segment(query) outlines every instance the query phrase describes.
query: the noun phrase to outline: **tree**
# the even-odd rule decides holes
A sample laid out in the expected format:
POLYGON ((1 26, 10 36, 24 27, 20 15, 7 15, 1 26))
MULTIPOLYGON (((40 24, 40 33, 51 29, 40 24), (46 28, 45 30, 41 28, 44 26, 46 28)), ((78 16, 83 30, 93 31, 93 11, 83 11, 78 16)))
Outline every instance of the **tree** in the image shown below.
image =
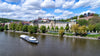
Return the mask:
POLYGON ((82 34, 86 33, 87 29, 85 25, 84 26, 80 26, 78 32, 82 34))
POLYGON ((87 25, 88 23, 88 21, 84 19, 79 19, 81 20, 77 20, 78 24, 82 26, 83 25, 87 25))
POLYGON ((88 20, 89 24, 93 24, 100 23, 100 17, 95 16, 95 17, 92 18, 88 20))
POLYGON ((10 25, 10 29, 15 31, 16 27, 16 23, 11 23, 10 25))
POLYGON ((24 25, 22 30, 25 32, 28 32, 28 25, 24 25))
POLYGON ((73 26, 72 24, 71 31, 75 32, 75 34, 78 32, 79 24, 74 24, 73 26))
POLYGON ((91 31, 93 31, 95 29, 95 25, 89 24, 88 26, 88 30, 91 31))
POLYGON ((19 31, 22 31, 23 27, 23 24, 21 22, 17 25, 19 26, 19 31))
POLYGON ((55 30, 58 31, 59 27, 58 29, 58 25, 57 27, 56 25, 55 30))
POLYGON ((4 30, 8 30, 8 25, 5 25, 4 28, 4 30))
POLYGON ((97 14, 93 14, 93 16, 100 16, 97 14))
POLYGON ((81 18, 85 16, 83 15, 78 16, 81 18))
POLYGON ((40 28, 41 32, 44 33, 46 32, 46 28, 43 24, 40 28))
POLYGON ((48 25, 47 30, 50 30, 50 27, 48 25))
POLYGON ((32 34, 34 30, 33 31, 33 26, 28 26, 28 31, 31 35, 32 34))
POLYGON ((38 27, 39 26, 33 26, 33 33, 37 33, 38 27))
POLYGON ((54 27, 52 26, 51 30, 55 31, 54 30, 54 27))
POLYGON ((100 23, 97 23, 95 28, 97 32, 98 31, 99 33, 100 29, 100 23))
POLYGON ((4 31, 4 27, 2 26, 0 26, 0 31, 4 31))
POLYGON ((60 26, 60 30, 63 30, 65 28, 61 27, 60 26))
POLYGON ((60 29, 59 32, 59 34, 62 38, 64 34, 64 29, 60 29))
POLYGON ((65 28, 66 31, 69 30, 69 26, 67 25, 65 28))

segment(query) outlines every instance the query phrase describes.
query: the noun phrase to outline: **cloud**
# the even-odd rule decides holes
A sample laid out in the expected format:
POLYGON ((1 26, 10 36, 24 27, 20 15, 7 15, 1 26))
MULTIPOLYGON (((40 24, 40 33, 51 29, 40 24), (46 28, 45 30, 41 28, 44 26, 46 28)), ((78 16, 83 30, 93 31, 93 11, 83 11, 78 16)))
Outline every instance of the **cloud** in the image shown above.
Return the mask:
POLYGON ((55 0, 55 7, 60 7, 64 4, 62 3, 65 3, 65 0, 55 0))
POLYGON ((65 8, 70 8, 74 5, 75 1, 76 0, 71 0, 73 1, 68 1, 63 4, 62 7, 65 8))
POLYGON ((91 8, 92 9, 100 7, 100 0, 79 0, 79 1, 75 3, 75 5, 71 8, 77 8, 82 7, 86 7, 90 6, 91 8))
POLYGON ((41 3, 41 7, 48 8, 55 8, 55 2, 52 0, 45 0, 41 3))
POLYGON ((94 11, 88 10, 87 11, 81 12, 80 15, 86 13, 96 13, 94 11))
POLYGON ((57 13, 62 13, 63 11, 64 10, 57 9, 56 8, 54 12, 57 13))

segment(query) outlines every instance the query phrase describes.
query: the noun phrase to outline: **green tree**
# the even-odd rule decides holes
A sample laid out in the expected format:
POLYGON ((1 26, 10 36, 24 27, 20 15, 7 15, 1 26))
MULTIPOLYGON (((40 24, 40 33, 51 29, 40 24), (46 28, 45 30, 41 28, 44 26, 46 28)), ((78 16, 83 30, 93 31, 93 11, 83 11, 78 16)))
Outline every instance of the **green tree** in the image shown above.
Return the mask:
POLYGON ((81 18, 85 16, 83 15, 78 16, 81 18))
POLYGON ((59 32, 59 34, 62 38, 64 34, 64 29, 60 29, 59 32))
POLYGON ((39 26, 33 26, 33 33, 37 33, 38 27, 39 26))
POLYGON ((95 29, 95 25, 89 24, 88 26, 88 30, 91 31, 93 31, 95 29))
POLYGON ((81 20, 77 20, 78 24, 82 26, 83 25, 87 25, 88 23, 88 21, 84 19, 79 19, 81 20))
POLYGON ((78 32, 83 34, 86 33, 87 29, 85 25, 81 26, 77 29, 79 29, 78 32))
POLYGON ((8 30, 8 25, 5 25, 4 28, 4 30, 8 30))
POLYGON ((50 30, 50 27, 48 25, 47 30, 50 30))
POLYGON ((11 23, 10 25, 10 29, 15 31, 16 27, 16 23, 11 23))
POLYGON ((17 25, 19 26, 19 31, 22 31, 23 27, 23 24, 21 22, 17 25))
POLYGON ((100 23, 100 17, 94 16, 94 17, 88 20, 89 24, 95 24, 100 23))
POLYGON ((31 35, 32 34, 34 30, 33 27, 34 26, 28 26, 28 31, 31 35))
POLYGON ((46 32, 46 28, 43 24, 40 28, 41 32, 44 33, 46 32))
POLYGON ((67 25, 65 28, 66 31, 69 30, 69 26, 67 25))
POLYGON ((74 24, 76 25, 72 25, 71 30, 71 31, 75 32, 75 34, 78 32, 79 24, 74 24))
POLYGON ((25 32, 28 32, 28 25, 24 25, 22 30, 25 32))
POLYGON ((61 27, 60 26, 60 30, 63 30, 65 28, 61 27))
POLYGON ((0 31, 4 31, 4 27, 2 26, 0 26, 0 31))
POLYGON ((99 33, 100 29, 100 23, 97 23, 95 28, 97 32, 98 31, 99 33))
POLYGON ((52 26, 51 30, 54 31, 54 27, 52 26))
POLYGON ((56 25, 55 30, 58 31, 59 27, 58 29, 58 25, 57 27, 56 25))

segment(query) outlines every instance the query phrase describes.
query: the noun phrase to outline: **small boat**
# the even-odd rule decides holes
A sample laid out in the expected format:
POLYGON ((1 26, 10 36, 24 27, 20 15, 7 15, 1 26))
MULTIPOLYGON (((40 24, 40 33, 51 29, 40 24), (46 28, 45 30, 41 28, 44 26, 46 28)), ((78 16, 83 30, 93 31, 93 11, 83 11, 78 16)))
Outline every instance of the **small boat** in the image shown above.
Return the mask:
POLYGON ((26 35, 20 35, 21 38, 29 42, 34 43, 39 43, 37 39, 34 37, 30 37, 26 35))

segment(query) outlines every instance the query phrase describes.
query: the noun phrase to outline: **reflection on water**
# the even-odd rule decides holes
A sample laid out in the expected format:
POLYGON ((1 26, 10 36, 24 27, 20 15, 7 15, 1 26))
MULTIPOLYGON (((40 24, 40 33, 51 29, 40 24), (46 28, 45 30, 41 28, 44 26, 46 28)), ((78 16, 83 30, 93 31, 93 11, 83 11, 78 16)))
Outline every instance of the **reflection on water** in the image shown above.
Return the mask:
POLYGON ((34 34, 27 34, 27 35, 36 37, 38 39, 39 43, 40 44, 36 44, 30 43, 24 40, 19 37, 21 35, 20 33, 8 32, 0 32, 0 56, 100 56, 99 51, 100 53, 100 41, 98 40, 90 40, 82 39, 70 38, 58 37, 50 36, 34 34))

